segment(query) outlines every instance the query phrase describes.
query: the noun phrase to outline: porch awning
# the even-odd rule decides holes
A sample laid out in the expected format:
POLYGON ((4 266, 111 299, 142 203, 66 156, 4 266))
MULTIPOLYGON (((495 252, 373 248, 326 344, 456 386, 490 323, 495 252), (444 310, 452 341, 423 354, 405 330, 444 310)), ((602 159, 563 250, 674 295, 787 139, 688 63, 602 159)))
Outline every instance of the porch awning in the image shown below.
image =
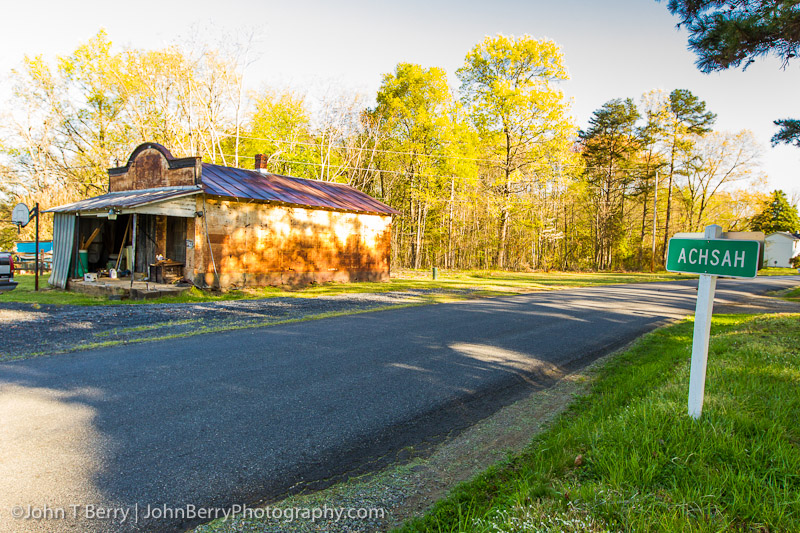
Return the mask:
POLYGON ((48 209, 42 212, 65 213, 87 213, 108 211, 110 209, 116 209, 125 210, 196 194, 202 192, 202 188, 195 186, 177 187, 113 192, 72 203, 48 209))

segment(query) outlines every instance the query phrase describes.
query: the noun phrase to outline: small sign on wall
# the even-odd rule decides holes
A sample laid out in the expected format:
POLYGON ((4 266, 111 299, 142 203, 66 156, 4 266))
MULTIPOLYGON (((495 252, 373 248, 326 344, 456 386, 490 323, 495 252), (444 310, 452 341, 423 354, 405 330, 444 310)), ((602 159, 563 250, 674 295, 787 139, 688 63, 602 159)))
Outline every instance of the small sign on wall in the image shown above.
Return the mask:
POLYGON ((187 249, 191 249, 194 248, 194 241, 192 240, 186 240, 186 247, 187 249))

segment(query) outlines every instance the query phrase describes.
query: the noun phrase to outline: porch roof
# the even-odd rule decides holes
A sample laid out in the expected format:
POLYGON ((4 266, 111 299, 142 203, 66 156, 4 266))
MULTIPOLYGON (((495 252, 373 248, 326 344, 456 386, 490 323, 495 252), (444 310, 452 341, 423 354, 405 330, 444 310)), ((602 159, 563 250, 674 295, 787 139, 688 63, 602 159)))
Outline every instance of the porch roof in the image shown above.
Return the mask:
POLYGON ((100 212, 115 208, 120 209, 130 209, 190 195, 194 195, 202 192, 202 188, 197 186, 177 187, 126 191, 113 192, 72 203, 48 209, 42 212, 64 213, 77 212, 100 212))

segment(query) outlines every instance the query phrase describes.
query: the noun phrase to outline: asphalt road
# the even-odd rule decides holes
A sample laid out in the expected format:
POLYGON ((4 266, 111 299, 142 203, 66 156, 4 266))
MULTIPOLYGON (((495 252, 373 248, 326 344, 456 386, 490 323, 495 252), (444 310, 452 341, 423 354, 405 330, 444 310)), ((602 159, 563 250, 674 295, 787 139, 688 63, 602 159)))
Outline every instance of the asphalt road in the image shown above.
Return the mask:
MULTIPOLYGON (((694 310, 696 281, 578 289, 384 311, 315 321, 110 348, 0 364, 0 531, 176 530, 199 521, 147 516, 149 505, 160 509, 221 508, 277 496, 299 483, 326 480, 391 459, 404 446, 430 442, 471 423, 533 389, 548 386, 563 373, 623 345, 646 331, 694 310), (117 517, 94 519, 101 507, 117 517)), ((748 295, 796 285, 798 277, 718 282, 717 303, 740 301, 748 295)))

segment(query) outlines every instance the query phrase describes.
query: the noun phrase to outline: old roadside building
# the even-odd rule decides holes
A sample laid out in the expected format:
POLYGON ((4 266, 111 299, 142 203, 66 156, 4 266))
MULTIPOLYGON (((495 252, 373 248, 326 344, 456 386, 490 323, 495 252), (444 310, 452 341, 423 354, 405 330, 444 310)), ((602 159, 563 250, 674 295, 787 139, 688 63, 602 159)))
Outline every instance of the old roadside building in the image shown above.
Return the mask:
POLYGON ((123 167, 109 169, 109 193, 47 210, 54 213, 54 251, 51 284, 63 287, 84 268, 91 272, 115 267, 140 273, 137 277, 151 275, 153 266, 165 263, 198 286, 236 287, 335 281, 385 280, 390 275, 391 217, 399 212, 356 189, 343 184, 281 176, 264 171, 264 157, 257 156, 254 171, 202 162, 200 157, 176 158, 164 147, 156 143, 144 143, 134 150, 123 167))

